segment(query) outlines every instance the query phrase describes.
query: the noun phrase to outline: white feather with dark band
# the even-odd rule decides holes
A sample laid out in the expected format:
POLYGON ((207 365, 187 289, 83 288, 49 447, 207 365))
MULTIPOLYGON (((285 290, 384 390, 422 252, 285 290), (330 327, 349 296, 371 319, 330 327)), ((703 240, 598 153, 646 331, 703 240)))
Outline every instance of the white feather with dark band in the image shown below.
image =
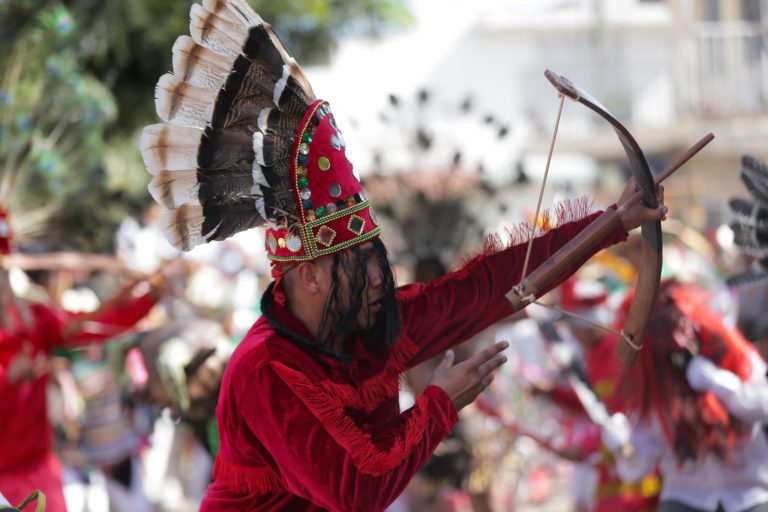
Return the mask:
POLYGON ((156 108, 158 116, 165 121, 171 123, 205 128, 211 118, 217 92, 200 88, 180 80, 174 75, 170 73, 162 76, 158 82, 156 90, 156 108))
POLYGON ((232 23, 207 10, 199 4, 193 4, 190 13, 190 33, 195 42, 209 49, 234 61, 241 53, 243 45, 248 36, 247 27, 241 24, 232 23))
POLYGON ((164 124, 156 124, 147 126, 143 129, 140 141, 140 147, 145 165, 151 174, 155 175, 162 170, 176 170, 195 169, 197 165, 197 152, 201 142, 203 131, 197 128, 164 124))
POLYGON ((263 23, 263 19, 243 0, 230 0, 229 2, 221 0, 203 0, 203 6, 210 11, 218 14, 234 23, 240 22, 247 27, 258 25, 263 23))
POLYGON ((175 209, 180 207, 185 204, 200 205, 199 198, 199 188, 196 169, 187 169, 189 170, 163 171, 156 174, 151 181, 149 187, 149 191, 155 201, 168 209, 175 209))
POLYGON ((204 217, 202 207, 195 205, 184 205, 179 208, 165 212, 161 216, 160 224, 164 234, 172 245, 182 250, 188 250, 209 240, 201 234, 204 217))
POLYGON ((217 91, 223 86, 229 73, 231 61, 224 57, 198 44, 190 36, 180 36, 176 41, 173 47, 173 66, 174 74, 182 80, 193 85, 210 90, 217 91))

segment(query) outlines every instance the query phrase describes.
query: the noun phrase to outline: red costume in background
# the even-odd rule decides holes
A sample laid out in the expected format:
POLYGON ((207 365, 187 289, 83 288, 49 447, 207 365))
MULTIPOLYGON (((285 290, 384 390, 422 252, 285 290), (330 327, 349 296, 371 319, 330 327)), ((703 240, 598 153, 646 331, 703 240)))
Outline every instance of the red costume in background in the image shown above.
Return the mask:
MULTIPOLYGON (((616 473, 612 457, 607 450, 602 450, 601 429, 598 425, 590 424, 588 432, 580 436, 580 448, 585 460, 593 456, 599 457, 599 461, 595 466, 598 476, 593 512, 651 512, 658 508, 658 498, 661 482, 656 474, 648 475, 636 484, 624 484, 616 473)), ((606 406, 611 413, 623 410, 620 398, 615 391, 625 368, 616 356, 616 349, 620 339, 614 333, 603 337, 585 356, 586 374, 595 394, 606 406)), ((586 414, 577 395, 572 389, 556 388, 551 396, 556 403, 580 414, 586 414)))
MULTIPOLYGON (((200 510, 380 511, 393 502, 457 420, 455 408, 444 391, 430 385, 412 408, 400 414, 398 403, 399 378, 402 372, 463 341, 514 311, 504 296, 519 281, 526 245, 517 245, 493 254, 477 257, 460 270, 431 283, 409 285, 396 290, 404 327, 400 338, 385 355, 370 354, 360 336, 351 336, 347 348, 353 362, 349 364, 296 345, 281 335, 263 318, 257 321, 233 355, 224 375, 217 412, 221 446, 215 465, 214 480, 200 510)), ((531 258, 533 269, 596 218, 595 214, 552 230, 535 241, 531 258)), ((311 339, 303 325, 279 304, 274 303, 274 316, 282 325, 311 339)), ((620 228, 595 251, 627 238, 624 230, 620 228)))
MULTIPOLYGON (((577 448, 583 462, 590 461, 596 471, 597 481, 594 489, 591 512, 636 512, 653 511, 657 509, 660 484, 658 476, 654 474, 646 476, 637 484, 624 484, 616 473, 614 461, 609 451, 603 449, 601 427, 590 420, 578 396, 572 387, 557 387, 551 394, 553 401, 572 411, 586 423, 577 436, 571 440, 569 448, 577 448)), ((586 377, 595 395, 611 413, 623 410, 621 397, 616 391, 618 383, 625 371, 625 367, 616 356, 616 350, 620 341, 618 335, 611 333, 598 338, 594 327, 589 327, 582 322, 570 325, 577 330, 573 334, 582 345, 584 352, 584 362, 586 377), (586 327, 586 333, 578 333, 586 327)), ((571 278, 560 287, 560 298, 562 309, 578 312, 585 318, 601 324, 607 323, 610 312, 607 305, 608 293, 606 288, 598 283, 571 278)))
POLYGON ((156 302, 149 293, 128 303, 104 311, 90 321, 105 327, 108 334, 95 334, 79 332, 65 337, 63 333, 79 318, 55 306, 34 303, 29 306, 33 319, 33 326, 26 328, 13 310, 8 313, 17 329, 0 330, 0 443, 0 490, 13 505, 18 504, 35 489, 39 489, 47 496, 47 512, 65 512, 59 463, 52 452, 52 434, 48 419, 46 400, 47 377, 43 376, 32 381, 12 382, 8 379, 7 370, 10 363, 21 353, 23 344, 28 343, 32 350, 31 358, 41 354, 47 355, 57 348, 75 345, 97 340, 103 341, 130 328, 148 312, 156 302))

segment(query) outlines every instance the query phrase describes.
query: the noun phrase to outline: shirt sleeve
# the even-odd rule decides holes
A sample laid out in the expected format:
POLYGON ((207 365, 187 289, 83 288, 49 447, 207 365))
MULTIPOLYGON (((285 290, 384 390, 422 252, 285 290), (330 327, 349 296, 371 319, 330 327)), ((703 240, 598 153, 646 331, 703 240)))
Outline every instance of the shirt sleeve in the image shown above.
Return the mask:
MULTIPOLYGON (((16 406, 17 386, 9 380, 7 373, 11 363, 17 354, 13 353, 7 353, 0 352, 0 413, 10 414, 14 410, 16 406)), ((13 340, 11 334, 0 328, 0 347, 4 346, 9 346, 13 340)))
MULTIPOLYGON (((409 285, 398 289, 404 328, 403 334, 419 345, 419 350, 407 366, 412 367, 466 340, 496 322, 512 314, 514 310, 505 296, 520 280, 528 243, 521 243, 491 254, 478 256, 461 269, 431 283, 409 285)), ((530 273, 596 219, 603 212, 597 212, 581 220, 567 223, 534 239, 528 269, 530 273)), ((626 239, 627 233, 620 225, 611 235, 568 269, 554 282, 544 290, 542 294, 557 286, 574 272, 595 253, 604 248, 626 239)))
POLYGON ((651 423, 633 424, 631 436, 632 452, 629 458, 620 454, 615 454, 615 466, 617 474, 622 481, 629 483, 638 483, 646 476, 654 471, 665 447, 665 440, 658 424, 654 419, 651 423))
POLYGON ((394 501, 458 419, 453 405, 445 392, 434 386, 429 386, 413 406, 388 425, 378 427, 366 423, 349 410, 366 409, 366 403, 356 403, 352 386, 316 382, 300 371, 280 363, 272 362, 256 371, 247 382, 242 396, 252 397, 241 405, 247 426, 264 446, 273 459, 282 481, 288 491, 332 511, 360 511, 381 510, 394 501))
POLYGON ((730 413, 746 423, 751 424, 768 421, 768 380, 766 376, 766 364, 754 350, 750 355, 750 360, 752 364, 752 373, 749 379, 743 381, 731 372, 720 369, 711 390, 723 403, 730 413))
POLYGON ((68 345, 76 345, 93 341, 103 341, 123 333, 131 328, 149 312, 156 303, 156 299, 152 291, 124 303, 114 305, 100 312, 91 318, 87 315, 75 315, 65 312, 59 315, 60 329, 64 335, 63 344, 68 345))

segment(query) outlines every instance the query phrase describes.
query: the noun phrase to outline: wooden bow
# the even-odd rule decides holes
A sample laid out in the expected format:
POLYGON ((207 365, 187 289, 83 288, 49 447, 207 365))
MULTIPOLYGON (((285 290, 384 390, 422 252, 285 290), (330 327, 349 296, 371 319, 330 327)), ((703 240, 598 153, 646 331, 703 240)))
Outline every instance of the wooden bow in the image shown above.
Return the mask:
MULTIPOLYGON (((522 308, 535 301, 558 277, 614 231, 621 223, 621 213, 641 199, 648 208, 658 208, 657 186, 692 157, 715 137, 709 133, 679 157, 654 179, 642 150, 628 130, 600 103, 567 79, 547 69, 545 75, 560 94, 586 106, 610 123, 624 148, 638 191, 617 208, 605 212, 551 257, 526 276, 524 267, 522 279, 506 296, 515 308, 522 308)), ((661 274, 662 256, 661 221, 649 221, 642 224, 641 261, 634 297, 621 334, 622 341, 617 348, 618 357, 627 365, 632 365, 642 346, 644 330, 656 299, 661 274)), ((550 158, 554 140, 553 136, 550 158)))

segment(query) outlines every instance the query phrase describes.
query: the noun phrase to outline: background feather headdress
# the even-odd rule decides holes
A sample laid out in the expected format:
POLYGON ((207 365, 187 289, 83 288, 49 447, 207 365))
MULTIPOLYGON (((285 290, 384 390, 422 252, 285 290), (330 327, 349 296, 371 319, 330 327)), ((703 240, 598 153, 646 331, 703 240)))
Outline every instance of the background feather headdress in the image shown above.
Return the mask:
POLYGON ((747 198, 734 198, 729 201, 729 206, 734 216, 734 220, 729 225, 734 234, 734 243, 746 254, 757 259, 746 271, 728 278, 728 284, 734 286, 746 284, 768 277, 768 166, 751 157, 746 155, 741 158, 740 177, 751 197, 747 198))

